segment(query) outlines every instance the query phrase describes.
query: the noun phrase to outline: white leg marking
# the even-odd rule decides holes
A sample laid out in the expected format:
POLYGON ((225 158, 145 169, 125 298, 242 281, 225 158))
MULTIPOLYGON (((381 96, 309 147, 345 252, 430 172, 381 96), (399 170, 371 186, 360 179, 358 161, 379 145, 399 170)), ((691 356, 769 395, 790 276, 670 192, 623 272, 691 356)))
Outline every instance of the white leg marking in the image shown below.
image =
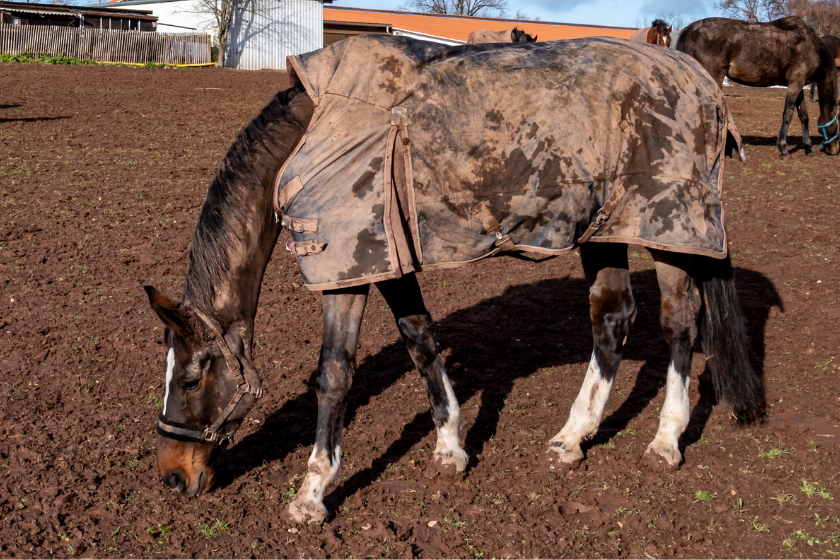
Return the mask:
POLYGON ((582 457, 580 443, 583 438, 594 435, 597 431, 613 383, 603 378, 593 350, 592 357, 580 391, 573 404, 567 422, 563 428, 549 443, 549 450, 557 452, 560 456, 561 462, 572 463, 579 461, 582 457))
POLYGON ((326 489, 335 478, 338 472, 340 464, 340 445, 334 449, 331 465, 326 453, 316 443, 308 462, 308 473, 300 489, 288 507, 288 512, 294 521, 301 523, 308 522, 319 523, 326 520, 327 512, 323 502, 323 497, 326 489))
POLYGON ((442 379, 447 398, 448 410, 448 420, 437 429, 438 435, 436 447, 434 453, 444 465, 453 463, 456 467, 456 471, 461 472, 465 470, 468 462, 468 456, 460 446, 459 431, 461 422, 460 407, 449 380, 445 372, 442 372, 442 379))
POLYGON ((171 383, 173 376, 175 363, 174 348, 170 348, 167 354, 166 364, 167 366, 165 378, 165 391, 163 411, 162 413, 165 418, 171 383))
POLYGON ((664 459, 672 466, 678 465, 682 457, 678 447, 678 439, 687 427, 690 416, 690 403, 688 389, 690 378, 683 379, 672 363, 668 366, 665 401, 661 412, 659 429, 654 439, 648 447, 646 453, 656 453, 664 459))

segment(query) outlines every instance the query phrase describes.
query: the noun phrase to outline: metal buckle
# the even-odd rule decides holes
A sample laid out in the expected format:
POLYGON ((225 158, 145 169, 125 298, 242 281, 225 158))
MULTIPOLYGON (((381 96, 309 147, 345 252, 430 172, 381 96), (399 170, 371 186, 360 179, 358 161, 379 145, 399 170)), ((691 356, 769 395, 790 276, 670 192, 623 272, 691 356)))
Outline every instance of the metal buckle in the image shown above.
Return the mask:
POLYGON ((496 232, 495 231, 495 236, 499 241, 503 241, 504 237, 506 237, 501 234, 501 230, 496 232))
POLYGON ((205 442, 214 442, 218 441, 219 437, 218 432, 212 432, 209 427, 203 431, 202 438, 205 442))

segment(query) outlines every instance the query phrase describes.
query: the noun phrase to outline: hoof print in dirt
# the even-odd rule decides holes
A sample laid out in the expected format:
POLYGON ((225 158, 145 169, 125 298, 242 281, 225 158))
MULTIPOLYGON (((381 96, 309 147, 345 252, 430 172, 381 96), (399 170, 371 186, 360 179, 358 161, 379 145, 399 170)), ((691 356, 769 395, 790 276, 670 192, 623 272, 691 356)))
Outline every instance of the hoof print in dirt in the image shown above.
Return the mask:
POLYGON ((563 472, 577 469, 581 464, 584 457, 582 451, 579 447, 575 449, 567 449, 560 443, 551 443, 548 448, 547 451, 540 456, 540 463, 550 471, 555 472, 563 472))

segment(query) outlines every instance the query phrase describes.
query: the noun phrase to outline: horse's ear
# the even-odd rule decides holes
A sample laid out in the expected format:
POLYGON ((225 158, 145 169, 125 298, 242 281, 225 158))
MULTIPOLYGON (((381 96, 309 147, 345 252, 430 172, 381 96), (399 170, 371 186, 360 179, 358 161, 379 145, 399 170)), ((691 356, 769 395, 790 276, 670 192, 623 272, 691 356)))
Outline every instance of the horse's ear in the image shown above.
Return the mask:
POLYGON ((146 292, 152 309, 166 326, 172 329, 183 339, 187 339, 191 333, 185 312, 181 306, 168 298, 151 286, 143 286, 146 292))
POLYGON ((534 36, 533 38, 533 42, 537 42, 538 38, 538 36, 534 36))

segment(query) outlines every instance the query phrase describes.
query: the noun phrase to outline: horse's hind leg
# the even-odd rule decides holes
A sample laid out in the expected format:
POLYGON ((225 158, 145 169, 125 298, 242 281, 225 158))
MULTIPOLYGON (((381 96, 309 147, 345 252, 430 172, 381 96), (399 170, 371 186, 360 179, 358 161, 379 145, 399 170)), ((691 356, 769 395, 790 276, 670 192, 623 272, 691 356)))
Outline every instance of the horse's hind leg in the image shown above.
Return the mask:
POLYGON ((550 440, 547 453, 549 460, 574 468, 583 457, 580 442, 596 433, 623 353, 624 344, 635 313, 635 306, 631 289, 627 257, 627 245, 592 243, 581 245, 581 259, 586 277, 590 285, 590 310, 594 342, 593 354, 580 391, 574 402, 567 422, 561 431, 550 440))
POLYGON ((802 90, 796 100, 796 107, 802 130, 803 145, 807 155, 811 155, 817 152, 812 146, 809 129, 809 118, 807 109, 807 105, 804 101, 804 90, 802 90))
POLYGON ((777 140, 777 146, 783 158, 789 155, 787 144, 787 139, 790 123, 794 109, 799 107, 804 96, 803 88, 805 82, 795 82, 789 81, 784 110, 782 123, 777 140))
POLYGON ((398 279, 378 283, 377 288, 381 291, 393 314, 399 330, 411 357, 421 374, 430 403, 433 421, 437 429, 437 443, 433 458, 443 466, 453 465, 457 472, 462 472, 467 468, 468 456, 460 445, 459 434, 461 419, 459 405, 436 348, 431 329, 432 322, 430 314, 425 307, 419 285, 414 274, 408 274, 398 279))
POLYGON ((697 333, 696 320, 701 307, 701 297, 698 287, 688 273, 692 256, 662 251, 650 250, 655 261, 658 281, 661 293, 660 321, 670 354, 670 362, 667 373, 665 402, 662 407, 658 432, 645 453, 646 460, 673 468, 678 466, 682 458, 678 445, 679 438, 689 423, 690 406, 688 390, 691 370, 692 349, 697 333))
POLYGON ((318 413, 315 444, 308 462, 308 473, 300 489, 288 507, 285 517, 300 523, 308 521, 319 523, 326 519, 327 511, 323 504, 324 491, 338 473, 344 413, 346 406, 345 399, 353 378, 360 327, 370 285, 323 292, 323 314, 324 330, 319 362, 317 383, 318 413))

